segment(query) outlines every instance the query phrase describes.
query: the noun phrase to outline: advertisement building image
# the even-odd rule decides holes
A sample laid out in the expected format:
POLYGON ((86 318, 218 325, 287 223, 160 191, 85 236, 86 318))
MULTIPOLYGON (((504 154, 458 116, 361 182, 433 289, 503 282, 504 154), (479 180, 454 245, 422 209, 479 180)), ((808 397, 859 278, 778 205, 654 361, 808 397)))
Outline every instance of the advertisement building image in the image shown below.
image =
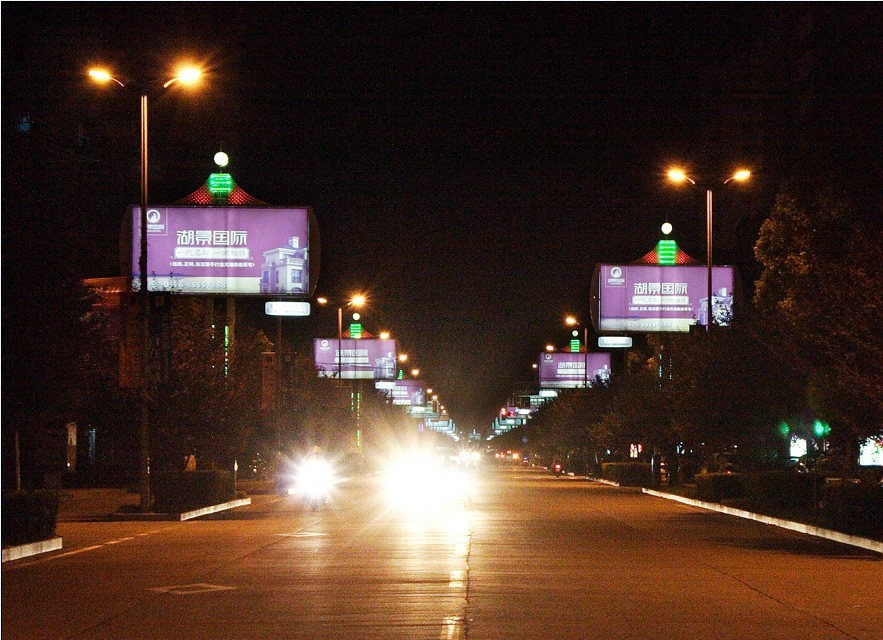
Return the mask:
POLYGON ((288 242, 288 246, 280 247, 263 252, 264 260, 262 267, 261 293, 272 294, 303 294, 306 289, 306 281, 308 276, 307 247, 300 247, 300 237, 292 236, 288 242))

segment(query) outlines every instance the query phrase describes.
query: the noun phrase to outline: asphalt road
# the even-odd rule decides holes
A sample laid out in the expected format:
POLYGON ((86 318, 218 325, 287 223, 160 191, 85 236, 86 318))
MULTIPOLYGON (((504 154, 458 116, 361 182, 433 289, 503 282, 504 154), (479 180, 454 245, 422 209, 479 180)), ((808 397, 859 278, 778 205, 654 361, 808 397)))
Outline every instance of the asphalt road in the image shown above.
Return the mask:
POLYGON ((466 638, 817 639, 883 639, 883 556, 622 489, 506 466, 482 471, 472 503, 406 514, 384 508, 376 485, 369 480, 349 483, 327 510, 307 511, 294 499, 258 495, 253 506, 184 523, 69 522, 58 525, 66 547, 58 552, 5 564, 2 570, 2 635, 5 640, 47 638, 318 638, 466 638))

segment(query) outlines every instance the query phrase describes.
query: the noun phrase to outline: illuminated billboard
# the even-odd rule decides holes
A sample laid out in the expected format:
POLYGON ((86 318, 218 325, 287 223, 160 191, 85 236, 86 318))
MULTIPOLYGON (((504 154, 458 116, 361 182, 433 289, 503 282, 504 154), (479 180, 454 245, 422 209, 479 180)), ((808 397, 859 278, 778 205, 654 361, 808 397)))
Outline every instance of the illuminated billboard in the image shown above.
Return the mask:
MULTIPOLYGON (((691 326, 707 324, 708 312, 707 267, 699 265, 608 265, 597 265, 593 277, 592 322, 597 332, 688 332, 691 326)), ((733 307, 734 269, 728 266, 714 266, 712 272, 712 311, 715 325, 728 325, 732 319, 733 307)))
POLYGON ((423 406, 426 402, 426 397, 423 383, 421 381, 412 379, 408 380, 394 380, 394 386, 385 393, 391 398, 394 405, 411 406, 423 406))
MULTIPOLYGON (((308 297, 313 291, 318 274, 318 255, 311 255, 311 249, 318 246, 318 234, 313 213, 307 208, 166 206, 147 208, 147 249, 148 291, 183 294, 258 295, 289 297, 308 297)), ((140 289, 140 206, 132 205, 130 212, 131 245, 130 260, 133 290, 140 289)))
POLYGON ((375 339, 344 339, 338 344, 338 339, 327 339, 315 338, 314 343, 314 362, 320 377, 351 379, 394 379, 396 375, 396 341, 392 339, 385 340, 375 339))
POLYGON ((598 377, 605 382, 609 380, 611 369, 611 358, 609 353, 570 353, 566 352, 556 353, 545 352, 539 355, 539 379, 540 387, 548 389, 573 388, 582 388, 586 382, 585 368, 588 361, 588 383, 590 387, 598 377))

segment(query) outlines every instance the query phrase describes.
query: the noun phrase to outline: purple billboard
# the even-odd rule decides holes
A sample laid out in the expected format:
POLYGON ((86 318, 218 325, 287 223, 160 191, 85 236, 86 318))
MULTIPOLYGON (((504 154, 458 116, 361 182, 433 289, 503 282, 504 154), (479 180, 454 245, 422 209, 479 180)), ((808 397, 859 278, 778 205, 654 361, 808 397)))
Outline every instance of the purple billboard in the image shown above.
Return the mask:
POLYGON ((609 353, 550 353, 546 352, 539 355, 539 382, 541 388, 580 388, 584 386, 586 380, 585 369, 588 362, 588 374, 587 379, 590 387, 598 378, 605 382, 609 380, 611 369, 611 359, 609 353))
MULTIPOLYGON (((152 207, 147 208, 148 291, 186 294, 259 295, 290 297, 308 297, 314 288, 317 264, 310 264, 311 229, 316 230, 310 208, 208 207, 179 206, 175 207, 152 207)), ((140 289, 140 206, 131 206, 131 268, 133 289, 140 289)))
MULTIPOLYGON (((660 266, 656 265, 601 265, 596 267, 593 279, 592 321, 596 331, 637 332, 688 332, 691 326, 708 324, 708 298, 707 267, 699 265, 660 266)), ((715 266, 712 271, 712 311, 715 325, 728 325, 732 319, 733 305, 734 269, 728 266, 715 266)))
POLYGON ((386 390, 387 396, 391 398, 394 405, 409 406, 423 406, 426 402, 424 385, 421 381, 412 379, 408 380, 395 380, 392 386, 386 390))
POLYGON ((343 339, 338 349, 338 339, 327 339, 315 338, 314 343, 314 361, 320 377, 326 377, 348 379, 394 379, 396 375, 396 342, 393 338, 388 340, 372 339, 343 339))

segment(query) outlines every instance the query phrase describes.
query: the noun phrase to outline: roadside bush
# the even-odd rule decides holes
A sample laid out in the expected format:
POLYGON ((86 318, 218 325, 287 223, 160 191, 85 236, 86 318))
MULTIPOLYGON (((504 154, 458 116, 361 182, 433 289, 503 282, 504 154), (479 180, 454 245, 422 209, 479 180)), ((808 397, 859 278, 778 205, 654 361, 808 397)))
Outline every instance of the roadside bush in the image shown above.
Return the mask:
POLYGON ((151 480, 151 490, 154 497, 154 511, 161 513, 179 513, 229 501, 235 499, 234 479, 233 472, 216 470, 207 471, 169 472, 152 474, 151 480))
POLYGON ((601 464, 601 476, 605 479, 620 483, 622 485, 645 486, 649 486, 651 482, 651 467, 649 463, 637 462, 609 462, 601 464))
POLYGON ((883 486, 845 483, 846 484, 826 484, 821 489, 821 526, 853 534, 870 536, 883 541, 883 486))
POLYGON ((743 475, 739 473, 702 473, 695 476, 697 491, 697 498, 703 501, 714 502, 746 497, 746 484, 743 475))
POLYGON ((56 523, 58 508, 58 499, 55 492, 46 491, 29 493, 4 493, 2 497, 2 545, 6 547, 30 543, 48 539, 55 537, 56 523))
POLYGON ((750 502, 750 508, 763 512, 774 514, 780 511, 794 512, 813 508, 813 500, 821 498, 821 490, 824 480, 813 474, 804 474, 791 471, 770 471, 747 475, 747 491, 750 502))

